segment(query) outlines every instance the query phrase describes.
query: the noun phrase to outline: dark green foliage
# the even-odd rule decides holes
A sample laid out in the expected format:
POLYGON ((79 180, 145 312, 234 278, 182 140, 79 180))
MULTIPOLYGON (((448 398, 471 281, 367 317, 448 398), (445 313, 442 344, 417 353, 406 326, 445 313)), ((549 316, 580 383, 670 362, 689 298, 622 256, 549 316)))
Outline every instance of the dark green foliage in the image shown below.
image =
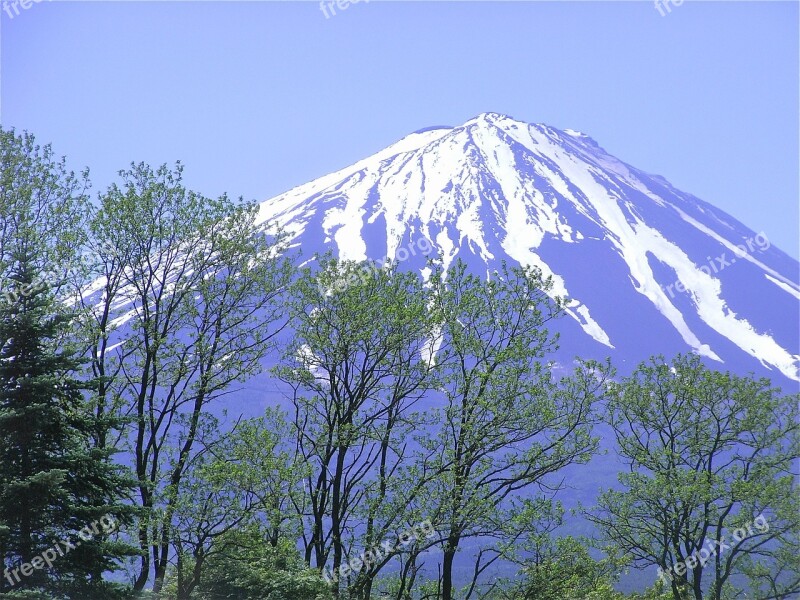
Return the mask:
POLYGON ((231 531, 217 542, 226 549, 209 558, 200 583, 193 597, 197 600, 213 600, 227 598, 241 600, 332 600, 331 591, 318 570, 308 568, 292 543, 281 542, 277 547, 270 544, 267 535, 255 528, 231 531))
POLYGON ((114 449, 94 449, 92 440, 99 430, 117 427, 116 416, 98 422, 87 408, 96 393, 98 381, 83 375, 77 319, 60 301, 69 279, 74 273, 85 237, 84 226, 87 210, 87 176, 75 177, 48 147, 37 146, 31 134, 0 130, 0 287, 3 292, 0 302, 0 554, 8 570, 0 580, 0 593, 7 597, 114 598, 123 589, 101 581, 103 572, 115 567, 118 559, 133 549, 117 541, 112 532, 130 521, 130 509, 120 502, 131 487, 124 470, 111 462, 114 449))
POLYGON ((35 290, 15 303, 0 302, 0 510, 0 550, 8 567, 0 587, 2 591, 29 589, 50 591, 59 596, 85 598, 102 590, 104 597, 111 597, 114 587, 102 581, 102 573, 115 568, 116 558, 129 553, 130 548, 109 539, 107 535, 129 519, 129 510, 119 503, 120 496, 129 485, 120 470, 109 461, 111 451, 93 448, 89 442, 95 425, 90 412, 85 409, 84 394, 92 393, 96 382, 78 379, 82 364, 70 348, 58 345, 70 327, 69 317, 55 310, 55 302, 49 290, 34 288, 38 276, 29 255, 19 255, 11 277, 14 287, 35 290), (12 569, 31 562, 42 565, 27 576, 14 574, 12 569), (41 556, 51 556, 49 567, 41 556), (76 544, 72 550, 64 542, 76 544))

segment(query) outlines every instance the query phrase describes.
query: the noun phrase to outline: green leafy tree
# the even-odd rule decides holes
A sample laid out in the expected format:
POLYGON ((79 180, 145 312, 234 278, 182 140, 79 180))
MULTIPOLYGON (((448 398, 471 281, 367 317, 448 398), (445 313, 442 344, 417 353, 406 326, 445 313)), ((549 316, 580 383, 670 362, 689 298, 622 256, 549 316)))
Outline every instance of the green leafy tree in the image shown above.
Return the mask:
POLYGON ((431 277, 433 310, 441 321, 442 340, 436 356, 444 407, 434 411, 433 422, 441 423, 425 444, 436 455, 429 468, 437 473, 426 493, 424 511, 432 516, 442 538, 441 599, 454 599, 453 563, 465 538, 498 539, 496 546, 484 546, 476 554, 472 580, 463 594, 470 596, 476 588, 479 576, 528 530, 524 526, 514 530, 510 526, 521 521, 514 516, 526 506, 524 500, 536 484, 548 484, 547 478, 569 465, 588 461, 596 449, 597 441, 591 434, 593 405, 603 390, 609 369, 595 363, 581 363, 574 376, 556 380, 545 358, 555 347, 555 339, 544 326, 563 312, 563 302, 549 298, 552 283, 533 268, 504 268, 485 280, 468 273, 463 262, 448 271, 438 268, 431 277))
POLYGON ((756 577, 771 598, 787 598, 798 592, 797 561, 788 559, 796 549, 800 509, 795 481, 800 445, 797 396, 784 396, 766 380, 721 373, 706 368, 697 356, 678 356, 668 365, 659 357, 639 366, 632 376, 611 387, 606 418, 616 436, 620 455, 631 470, 619 476, 623 489, 604 491, 595 510, 586 514, 605 535, 640 565, 655 565, 676 600, 688 596, 718 600, 737 594, 732 579, 737 573, 756 577))
POLYGON ((503 595, 516 600, 620 600, 623 596, 613 591, 613 585, 619 575, 621 564, 613 558, 596 559, 591 556, 588 543, 571 537, 552 538, 548 536, 541 539, 536 550, 526 562, 521 571, 522 582, 503 595))
POLYGON ((177 600, 189 600, 202 577, 209 560, 228 551, 230 542, 236 538, 231 532, 257 526, 266 544, 276 549, 295 543, 299 536, 299 520, 293 505, 301 496, 300 479, 303 472, 287 441, 292 439, 282 413, 269 409, 264 417, 237 422, 222 434, 219 420, 205 416, 198 442, 201 448, 189 462, 176 507, 173 532, 176 566, 174 570, 177 600))
POLYGON ((0 279, 0 288, 12 302, 28 289, 9 288, 11 271, 16 268, 21 242, 25 244, 25 251, 38 278, 28 285, 41 288, 45 282, 57 295, 79 263, 78 258, 84 247, 86 239, 86 225, 89 203, 87 192, 90 186, 87 170, 77 175, 67 169, 65 159, 57 157, 49 145, 39 146, 31 133, 17 134, 14 130, 0 129, 0 279))
POLYGON ((740 570, 747 578, 750 585, 747 591, 749 595, 760 600, 790 600, 797 595, 800 585, 800 565, 798 559, 798 551, 800 544, 797 531, 786 531, 776 543, 777 547, 767 556, 746 556, 742 558, 740 570))
POLYGON ((602 546, 596 539, 558 536, 558 530, 565 525, 565 512, 561 504, 548 498, 526 499, 521 510, 515 511, 515 523, 510 524, 509 531, 526 531, 504 554, 504 558, 521 566, 516 575, 508 581, 499 580, 486 600, 621 600, 624 595, 614 592, 613 586, 626 567, 626 557, 618 555, 615 548, 602 546))
POLYGON ((424 491, 424 482, 431 476, 414 470, 409 441, 422 423, 417 404, 433 383, 430 345, 435 341, 435 325, 428 314, 427 297, 419 275, 400 272, 393 266, 383 269, 370 269, 364 264, 323 259, 316 270, 306 269, 292 290, 290 305, 294 335, 285 350, 279 376, 293 388, 295 450, 308 465, 305 502, 297 507, 305 522, 304 557, 309 564, 334 574, 336 594, 344 587, 352 597, 369 598, 374 576, 399 554, 392 548, 373 561, 355 561, 361 552, 382 544, 424 518, 415 511, 415 497, 424 491))
POLYGON ((234 598, 238 600, 333 600, 330 586, 322 579, 319 570, 308 568, 293 543, 283 538, 276 546, 269 541, 270 533, 251 527, 231 531, 215 541, 222 548, 208 558, 208 563, 193 597, 197 600, 217 600, 221 598, 234 598))
POLYGON ((195 452, 201 422, 209 404, 261 370, 262 360, 273 348, 275 336, 287 322, 279 301, 293 271, 289 260, 281 255, 285 248, 283 235, 271 233, 257 221, 258 209, 254 204, 236 203, 224 196, 213 200, 184 188, 181 167, 152 169, 142 163, 120 173, 122 185, 113 184, 102 196, 89 228, 93 257, 88 276, 96 285, 81 289, 80 301, 85 310, 92 369, 107 382, 98 395, 96 414, 119 414, 130 418, 130 427, 115 433, 115 439, 98 439, 98 443, 118 443, 130 449, 138 482, 137 504, 145 511, 137 526, 141 557, 133 588, 140 592, 152 580, 154 594, 160 593, 170 559, 173 523, 184 475, 195 452))

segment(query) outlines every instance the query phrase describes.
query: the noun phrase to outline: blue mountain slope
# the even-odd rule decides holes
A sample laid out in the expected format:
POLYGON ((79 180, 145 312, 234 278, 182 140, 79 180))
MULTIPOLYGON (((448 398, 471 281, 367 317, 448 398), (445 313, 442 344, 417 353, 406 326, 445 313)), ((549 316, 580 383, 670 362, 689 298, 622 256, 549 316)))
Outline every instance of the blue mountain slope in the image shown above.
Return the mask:
POLYGON ((261 203, 261 220, 286 227, 305 256, 328 250, 343 258, 380 260, 387 256, 425 274, 423 249, 451 264, 458 256, 479 272, 490 272, 503 261, 537 266, 554 279, 554 293, 571 298, 567 316, 557 326, 562 336, 559 358, 569 362, 573 356, 611 357, 623 371, 654 353, 697 352, 716 368, 769 376, 778 384, 796 389, 800 362, 799 263, 769 243, 768 236, 753 231, 709 204, 676 189, 661 177, 642 172, 609 155, 591 138, 579 132, 520 122, 503 115, 488 112, 458 127, 424 128, 363 161, 261 203))

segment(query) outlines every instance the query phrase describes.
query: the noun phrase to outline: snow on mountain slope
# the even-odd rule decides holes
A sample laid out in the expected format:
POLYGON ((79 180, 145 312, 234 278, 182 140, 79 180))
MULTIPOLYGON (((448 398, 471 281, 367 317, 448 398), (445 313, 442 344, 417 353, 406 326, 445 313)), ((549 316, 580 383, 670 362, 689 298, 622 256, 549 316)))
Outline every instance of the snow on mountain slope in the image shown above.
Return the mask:
MULTIPOLYGON (((398 257, 397 251, 424 237, 448 266, 457 256, 488 273, 502 260, 536 266, 554 279, 554 293, 572 299, 567 311, 577 329, 564 328, 562 346, 574 354, 611 354, 638 361, 653 353, 691 350, 736 370, 759 370, 800 382, 798 263, 722 211, 669 185, 664 179, 636 169, 607 154, 593 139, 579 132, 520 122, 503 115, 487 112, 458 127, 420 130, 367 159, 262 203, 259 219, 284 226, 305 254, 332 249, 342 258, 358 260, 398 257)), ((408 268, 424 268, 424 256, 407 261, 408 268)))

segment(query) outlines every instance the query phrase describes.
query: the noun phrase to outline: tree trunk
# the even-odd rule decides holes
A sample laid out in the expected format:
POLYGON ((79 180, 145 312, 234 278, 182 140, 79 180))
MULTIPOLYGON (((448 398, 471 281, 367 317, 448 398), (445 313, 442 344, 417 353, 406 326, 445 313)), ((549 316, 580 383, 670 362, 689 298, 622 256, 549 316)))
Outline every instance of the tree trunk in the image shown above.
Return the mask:
POLYGON ((442 600, 453 600, 453 588, 452 573, 455 554, 459 544, 459 536, 451 534, 448 538, 444 550, 442 570, 442 600))
POLYGON ((695 600, 703 600, 702 577, 702 570, 698 564, 693 570, 693 589, 695 600))

